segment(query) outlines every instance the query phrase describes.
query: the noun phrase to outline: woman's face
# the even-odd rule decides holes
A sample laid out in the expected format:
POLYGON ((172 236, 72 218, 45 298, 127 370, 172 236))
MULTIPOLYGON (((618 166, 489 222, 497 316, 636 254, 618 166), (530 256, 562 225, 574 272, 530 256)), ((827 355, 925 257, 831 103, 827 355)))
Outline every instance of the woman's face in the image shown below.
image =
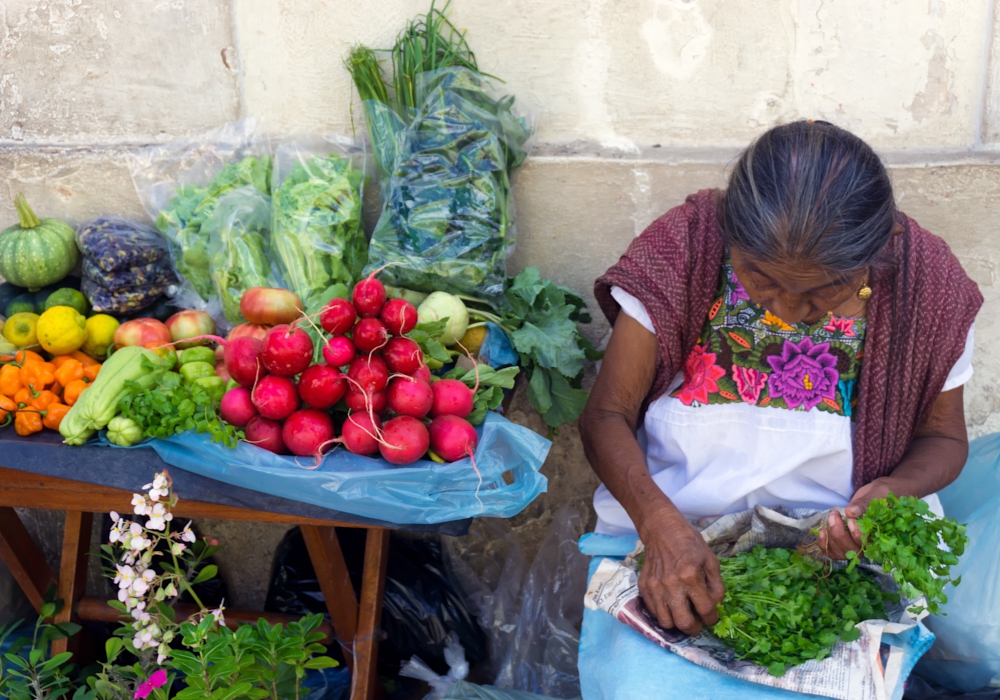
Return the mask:
POLYGON ((803 322, 811 325, 819 321, 831 312, 835 315, 855 317, 863 315, 865 310, 865 302, 858 298, 857 293, 865 281, 866 270, 862 269, 846 275, 836 276, 815 267, 788 263, 764 262, 750 257, 733 247, 730 252, 735 273, 751 300, 788 324, 803 322))

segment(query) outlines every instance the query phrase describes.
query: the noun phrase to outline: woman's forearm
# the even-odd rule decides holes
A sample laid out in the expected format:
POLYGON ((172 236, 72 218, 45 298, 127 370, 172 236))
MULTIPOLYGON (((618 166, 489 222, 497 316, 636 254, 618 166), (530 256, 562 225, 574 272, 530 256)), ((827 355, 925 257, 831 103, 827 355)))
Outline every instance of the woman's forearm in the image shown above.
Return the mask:
POLYGON ((957 478, 965 464, 968 454, 968 441, 949 437, 928 436, 916 438, 904 457, 886 480, 890 484, 890 489, 896 496, 909 495, 923 497, 936 492, 950 484, 957 478))

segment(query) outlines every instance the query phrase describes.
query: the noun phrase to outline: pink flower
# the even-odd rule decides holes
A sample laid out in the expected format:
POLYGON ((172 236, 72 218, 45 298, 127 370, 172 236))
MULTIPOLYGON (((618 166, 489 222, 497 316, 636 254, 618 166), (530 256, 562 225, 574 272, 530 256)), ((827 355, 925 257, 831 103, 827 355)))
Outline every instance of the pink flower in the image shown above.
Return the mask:
POLYGON ((708 392, 718 392, 718 385, 716 380, 725 375, 725 370, 715 364, 716 357, 715 353, 705 353, 706 347, 696 345, 684 363, 683 371, 684 379, 677 396, 682 403, 689 406, 696 401, 702 404, 708 404, 708 392))
POLYGON ((167 681, 167 675, 165 670, 159 669, 153 673, 150 677, 139 686, 135 693, 134 697, 141 700, 147 698, 152 691, 165 685, 167 681))
POLYGON ((745 289, 738 279, 734 270, 730 274, 730 282, 734 285, 731 303, 736 304, 741 301, 749 301, 749 297, 745 289))
POLYGON ((733 376, 740 396, 743 401, 752 405, 756 405, 762 390, 767 381, 767 374, 756 369, 739 366, 733 366, 733 376))
POLYGON ((841 331, 845 337, 855 337, 856 333, 853 329, 854 319, 846 317, 837 317, 831 315, 829 322, 823 328, 828 331, 833 332, 841 331))
POLYGON ((834 401, 839 378, 836 357, 829 352, 830 348, 829 343, 814 344, 809 337, 805 337, 797 344, 791 341, 785 341, 781 355, 770 356, 766 358, 773 371, 768 378, 769 395, 776 398, 783 398, 791 410, 803 405, 806 410, 810 410, 826 398, 834 401))

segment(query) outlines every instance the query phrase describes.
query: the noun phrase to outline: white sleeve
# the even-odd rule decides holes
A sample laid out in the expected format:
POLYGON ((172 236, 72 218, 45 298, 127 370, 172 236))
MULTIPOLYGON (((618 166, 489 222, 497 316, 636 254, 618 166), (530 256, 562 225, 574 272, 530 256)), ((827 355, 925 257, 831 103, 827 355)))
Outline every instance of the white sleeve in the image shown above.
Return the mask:
POLYGON ((951 370, 947 378, 944 386, 941 392, 950 390, 966 384, 973 375, 973 368, 972 364, 974 348, 974 333, 975 323, 970 326, 967 337, 964 351, 951 370))
POLYGON ((627 315, 637 321, 651 333, 656 334, 652 321, 643 304, 636 298, 617 286, 612 286, 611 291, 611 295, 620 306, 622 311, 627 315))

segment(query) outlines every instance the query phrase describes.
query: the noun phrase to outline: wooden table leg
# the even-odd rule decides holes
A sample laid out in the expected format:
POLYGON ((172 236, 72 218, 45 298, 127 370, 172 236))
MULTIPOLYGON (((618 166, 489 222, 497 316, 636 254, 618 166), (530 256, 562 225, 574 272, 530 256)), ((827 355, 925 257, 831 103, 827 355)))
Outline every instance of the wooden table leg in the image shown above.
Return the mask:
MULTIPOLYGON (((85 593, 93 518, 93 514, 76 511, 66 511, 57 599, 63 601, 63 606, 53 620, 58 623, 71 622, 79 622, 76 606, 85 593)), ((86 650, 93 646, 84 640, 86 632, 82 630, 77 636, 71 639, 62 639, 52 642, 53 654, 71 651, 86 650)))
POLYGON ((301 531, 322 592, 334 631, 335 637, 340 644, 348 663, 353 656, 354 641, 357 634, 358 616, 358 602, 334 527, 302 525, 301 531))
POLYGON ((56 586, 56 579, 42 554, 28 532, 15 510, 10 507, 0 507, 0 555, 37 613, 44 602, 47 591, 56 586))
POLYGON ((377 672, 377 656, 385 581, 388 557, 390 531, 385 529, 368 529, 367 533, 358 622, 357 639, 354 650, 355 654, 354 672, 352 680, 352 700, 374 700, 382 695, 382 691, 377 672))

